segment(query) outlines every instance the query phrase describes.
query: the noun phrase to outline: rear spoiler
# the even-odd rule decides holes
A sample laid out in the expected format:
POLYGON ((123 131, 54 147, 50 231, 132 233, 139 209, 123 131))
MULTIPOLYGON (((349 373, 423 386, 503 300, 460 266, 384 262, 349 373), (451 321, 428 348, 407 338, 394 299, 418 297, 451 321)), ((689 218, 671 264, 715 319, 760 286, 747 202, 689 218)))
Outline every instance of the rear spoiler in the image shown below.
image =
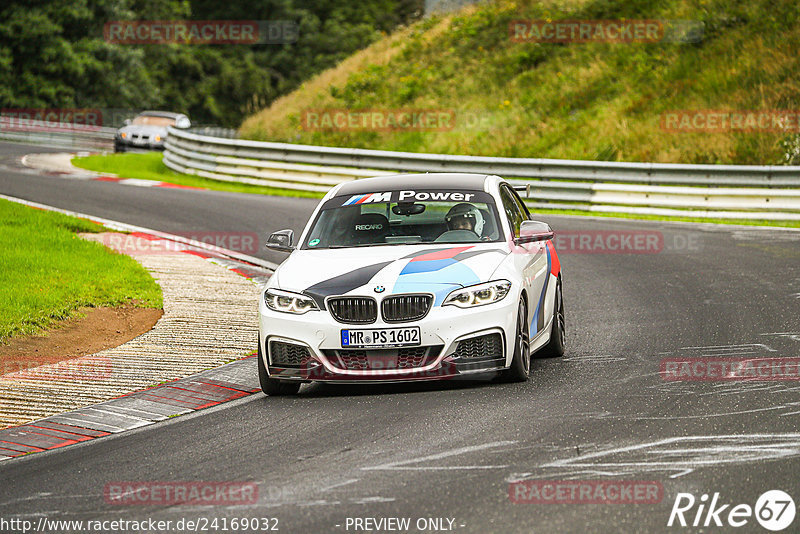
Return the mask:
POLYGON ((525 198, 530 198, 530 184, 525 184, 527 185, 515 185, 514 184, 513 189, 519 192, 525 191, 525 198))

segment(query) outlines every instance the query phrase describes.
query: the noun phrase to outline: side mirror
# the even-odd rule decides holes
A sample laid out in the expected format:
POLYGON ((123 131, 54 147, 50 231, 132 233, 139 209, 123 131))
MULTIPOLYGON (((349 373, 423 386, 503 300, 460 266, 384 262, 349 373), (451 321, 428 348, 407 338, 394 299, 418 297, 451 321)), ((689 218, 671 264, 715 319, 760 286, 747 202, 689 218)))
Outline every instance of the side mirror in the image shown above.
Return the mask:
POLYGON ((180 117, 176 122, 176 127, 180 129, 185 129, 190 128, 191 124, 189 119, 185 117, 180 117))
POLYGON ((538 221, 529 221, 523 221, 520 228, 520 236, 515 239, 515 244, 520 245, 520 244, 543 241, 553 239, 554 233, 551 227, 546 223, 538 221))
POLYGON ((282 252, 292 252, 294 249, 293 243, 294 239, 294 234, 292 229, 285 229, 272 233, 269 237, 266 244, 266 248, 282 252))
POLYGON ((125 119, 123 122, 123 123, 125 126, 130 125, 132 121, 130 120, 132 119, 125 119))

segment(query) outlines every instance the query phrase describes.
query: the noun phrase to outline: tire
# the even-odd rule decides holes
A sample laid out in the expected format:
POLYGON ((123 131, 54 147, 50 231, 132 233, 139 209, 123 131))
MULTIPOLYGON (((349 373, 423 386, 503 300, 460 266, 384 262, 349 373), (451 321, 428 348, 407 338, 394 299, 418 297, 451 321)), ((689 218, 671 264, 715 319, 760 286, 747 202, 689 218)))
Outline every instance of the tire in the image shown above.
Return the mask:
POLYGON ((263 392, 269 396, 276 396, 293 395, 298 393, 301 384, 298 382, 283 381, 271 378, 269 376, 263 361, 261 343, 259 337, 257 360, 258 358, 258 370, 260 385, 263 392))
POLYGON ((122 153, 126 151, 125 148, 126 148, 124 144, 115 141, 114 146, 114 152, 117 153, 122 153))
POLYGON ((523 382, 529 380, 531 360, 529 350, 529 332, 527 322, 526 306, 522 298, 519 303, 517 317, 513 358, 510 367, 501 373, 501 377, 504 381, 511 382, 523 382))
POLYGON ((537 357, 546 358, 553 358, 562 357, 565 352, 565 320, 561 280, 559 277, 556 287, 554 311, 550 335, 550 339, 544 347, 537 352, 537 357))

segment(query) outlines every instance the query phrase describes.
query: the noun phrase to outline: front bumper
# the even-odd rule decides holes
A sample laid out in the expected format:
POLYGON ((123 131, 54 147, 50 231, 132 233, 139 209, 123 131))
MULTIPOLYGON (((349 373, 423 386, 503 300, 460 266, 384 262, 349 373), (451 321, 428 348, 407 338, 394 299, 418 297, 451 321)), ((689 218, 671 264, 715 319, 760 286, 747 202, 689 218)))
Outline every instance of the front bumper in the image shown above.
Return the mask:
POLYGON ((124 139, 120 137, 115 137, 114 141, 116 150, 140 150, 144 151, 157 150, 165 150, 165 145, 164 140, 157 141, 145 139, 134 139, 128 138, 124 139))
MULTIPOLYGON (((454 306, 434 306, 422 320, 400 323, 385 323, 380 319, 369 325, 344 324, 336 321, 327 310, 312 311, 301 315, 277 312, 268 308, 261 297, 259 305, 259 319, 261 350, 264 365, 271 377, 289 380, 338 382, 400 382, 448 379, 502 369, 510 366, 516 323, 517 300, 510 295, 498 303, 463 310, 454 306), (337 351, 346 352, 341 345, 341 330, 355 328, 394 328, 418 325, 421 336, 421 347, 429 347, 427 355, 418 366, 403 368, 392 367, 359 369, 345 368, 343 359, 338 358, 337 351), (273 363, 272 342, 285 343, 305 347, 308 356, 290 365, 273 363), (482 354, 478 348, 492 346, 491 354, 482 354), (481 342, 494 336, 490 345, 481 342)), ((368 350, 374 357, 381 350, 368 350)))

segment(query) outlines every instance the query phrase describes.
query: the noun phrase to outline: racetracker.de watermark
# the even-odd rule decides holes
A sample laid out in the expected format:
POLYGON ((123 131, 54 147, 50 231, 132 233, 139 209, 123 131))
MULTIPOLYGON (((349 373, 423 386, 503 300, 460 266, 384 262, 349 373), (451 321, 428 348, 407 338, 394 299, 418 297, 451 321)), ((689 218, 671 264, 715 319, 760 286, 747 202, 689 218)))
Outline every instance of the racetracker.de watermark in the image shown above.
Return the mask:
MULTIPOLYGON (((97 240, 108 247, 122 253, 147 255, 172 254, 192 249, 192 245, 187 242, 175 241, 161 238, 147 234, 133 233, 129 234, 115 233, 105 233, 97 236, 97 240)), ((208 245, 246 254, 254 254, 258 252, 258 235, 253 232, 201 232, 183 232, 174 234, 180 237, 208 245)))
POLYGON ((704 27, 701 21, 679 20, 634 19, 592 20, 545 20, 514 20, 509 23, 509 37, 513 42, 558 43, 586 43, 593 42, 616 43, 697 42, 702 39, 704 27))
POLYGON ((255 504, 258 500, 258 485, 253 482, 223 481, 118 481, 105 484, 103 492, 104 500, 107 504, 116 505, 166 505, 170 506, 179 505, 236 505, 255 504))
MULTIPOLYGON (((400 350, 383 349, 379 352, 367 351, 366 359, 357 363, 350 361, 351 366, 337 356, 331 358, 333 366, 339 369, 357 370, 359 374, 344 374, 328 371, 322 363, 310 357, 301 362, 299 372, 302 378, 312 380, 324 380, 352 382, 390 380, 394 379, 411 381, 455 379, 458 375, 457 367, 450 360, 445 360, 439 365, 431 369, 425 369, 426 365, 418 368, 400 366, 400 359, 406 359, 400 356, 400 350), (357 365, 357 369, 350 367, 357 365)), ((283 368, 284 366, 272 363, 271 368, 283 368)))
POLYGON ((145 20, 123 21, 108 21, 103 28, 104 40, 110 43, 129 45, 168 44, 207 45, 213 44, 236 45, 271 44, 286 44, 298 41, 299 29, 296 22, 287 20, 262 21, 256 20, 145 20))
POLYGON ((412 131, 450 131, 456 127, 456 112, 451 109, 361 109, 357 110, 341 108, 342 109, 307 109, 302 112, 300 123, 302 129, 308 131, 397 131, 401 130, 412 131))
POLYGON ((104 115, 102 109, 92 108, 2 108, 0 112, 0 131, 33 131, 37 132, 50 131, 69 131, 73 132, 88 131, 97 131, 104 125, 103 120, 104 115))
POLYGON ((719 358, 697 357, 686 357, 682 358, 666 358, 661 360, 659 373, 665 381, 796 381, 800 380, 800 358, 796 357, 788 358, 719 358))
POLYGON ((660 231, 640 230, 580 230, 562 231, 555 231, 553 242, 558 254, 656 254, 679 253, 693 253, 702 249, 701 235, 694 233, 677 232, 665 233, 660 231))
POLYGON ((660 118, 660 125, 662 130, 670 132, 705 132, 709 133, 732 132, 784 132, 795 133, 800 132, 800 110, 741 110, 737 111, 723 110, 674 110, 663 112, 660 118))
POLYGON ((656 481, 596 480, 524 480, 510 483, 508 491, 509 498, 512 503, 523 504, 656 504, 661 502, 664 492, 662 484, 656 481))
POLYGON ((113 367, 112 361, 108 358, 91 356, 78 358, 47 364, 12 361, 4 361, 0 367, 0 380, 72 380, 77 381, 104 380, 112 377, 113 367))
POLYGON ((0 131, 45 132, 51 131, 77 133, 99 131, 103 128, 119 128, 126 125, 128 121, 134 119, 142 110, 127 108, 2 108, 0 112, 0 131))
POLYGON ((0 517, 0 532, 12 532, 26 534, 31 532, 44 533, 78 532, 101 533, 139 533, 146 532, 152 534, 174 532, 258 532, 280 531, 279 519, 275 517, 224 517, 213 516, 187 517, 165 520, 150 518, 143 518, 131 520, 115 518, 109 519, 68 519, 50 518, 44 515, 39 515, 36 520, 0 517))

